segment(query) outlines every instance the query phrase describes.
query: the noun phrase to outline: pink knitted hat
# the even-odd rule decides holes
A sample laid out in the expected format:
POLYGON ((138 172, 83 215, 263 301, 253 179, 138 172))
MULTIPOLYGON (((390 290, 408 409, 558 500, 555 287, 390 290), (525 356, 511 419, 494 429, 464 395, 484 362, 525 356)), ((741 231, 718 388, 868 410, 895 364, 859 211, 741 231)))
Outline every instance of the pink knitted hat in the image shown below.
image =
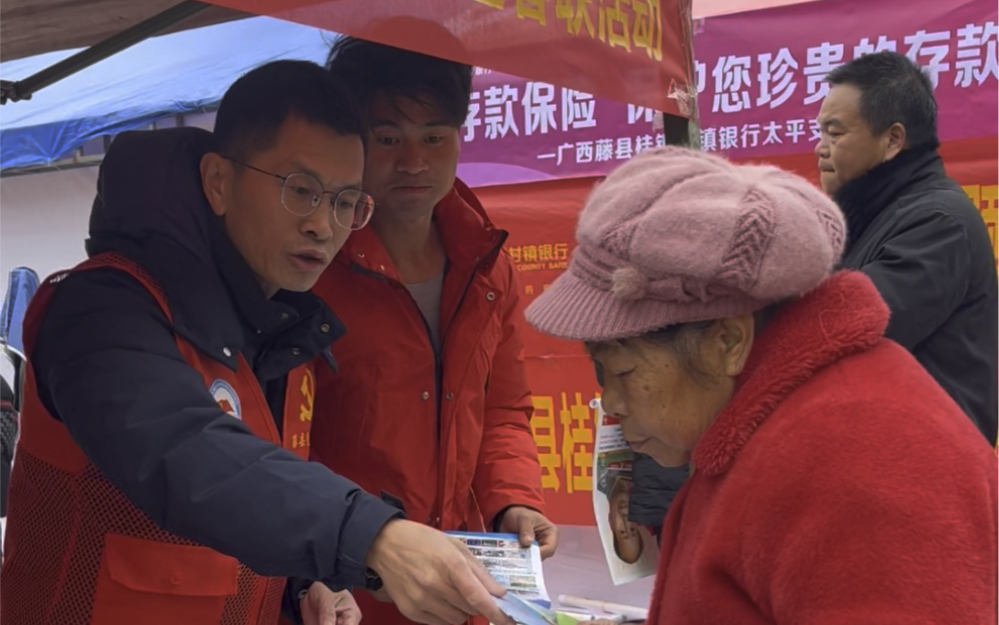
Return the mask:
POLYGON ((567 271, 525 311, 528 322, 542 332, 562 338, 586 341, 600 341, 640 335, 668 325, 742 315, 757 311, 771 303, 809 291, 828 277, 843 251, 845 228, 843 215, 833 202, 802 178, 770 166, 734 165, 720 158, 689 149, 667 147, 641 154, 614 171, 592 191, 578 221, 576 247, 567 271))

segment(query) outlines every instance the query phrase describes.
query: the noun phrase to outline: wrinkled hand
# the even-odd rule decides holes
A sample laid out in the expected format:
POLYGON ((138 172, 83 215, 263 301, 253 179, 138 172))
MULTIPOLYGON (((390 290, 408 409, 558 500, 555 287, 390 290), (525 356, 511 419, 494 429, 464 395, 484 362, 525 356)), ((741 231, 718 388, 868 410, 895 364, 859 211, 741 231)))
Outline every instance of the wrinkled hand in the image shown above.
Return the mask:
POLYGON ((515 625, 498 607, 493 597, 503 597, 505 591, 467 549, 436 530, 410 521, 394 520, 385 525, 376 538, 367 557, 367 565, 381 577, 385 590, 402 614, 414 621, 431 625, 456 625, 464 622, 471 616, 484 616, 495 625, 515 625))
POLYGON ((300 605, 304 625, 359 625, 362 615, 352 595, 349 591, 334 592, 321 582, 315 582, 309 588, 305 597, 301 600, 300 605))
POLYGON ((499 528, 502 533, 518 534, 521 546, 528 547, 536 541, 538 542, 542 559, 546 559, 554 555, 557 547, 557 528, 542 514, 532 509, 520 506, 514 506, 507 509, 502 518, 499 528))

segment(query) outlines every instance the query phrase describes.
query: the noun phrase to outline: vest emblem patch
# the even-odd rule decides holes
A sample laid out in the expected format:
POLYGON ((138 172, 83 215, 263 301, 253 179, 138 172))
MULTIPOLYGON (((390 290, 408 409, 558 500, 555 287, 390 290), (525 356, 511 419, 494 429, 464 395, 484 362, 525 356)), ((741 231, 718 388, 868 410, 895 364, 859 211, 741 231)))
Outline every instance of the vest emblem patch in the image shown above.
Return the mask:
POLYGON ((229 383, 221 379, 216 379, 209 388, 211 394, 221 409, 226 413, 238 419, 242 419, 239 399, 234 389, 229 383))

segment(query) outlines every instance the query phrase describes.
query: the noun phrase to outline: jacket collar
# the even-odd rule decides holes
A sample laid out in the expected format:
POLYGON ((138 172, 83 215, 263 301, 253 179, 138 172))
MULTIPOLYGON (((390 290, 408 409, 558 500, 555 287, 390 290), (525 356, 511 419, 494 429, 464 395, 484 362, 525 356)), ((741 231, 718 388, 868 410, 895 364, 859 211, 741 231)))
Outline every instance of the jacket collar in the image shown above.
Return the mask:
POLYGON ((889 310, 869 278, 859 272, 845 271, 834 275, 816 289, 784 307, 758 338, 743 373, 739 378, 734 396, 697 444, 692 460, 696 470, 712 476, 724 473, 764 420, 788 397, 818 372, 847 356, 869 350, 882 339, 888 322, 889 310))
MULTIPOLYGON (((474 193, 461 181, 456 179, 453 188, 435 207, 433 217, 441 235, 449 265, 453 267, 489 269, 509 233, 494 226, 474 193)), ((401 280, 384 246, 373 228, 368 227, 352 233, 334 261, 353 265, 396 281, 401 280)))
POLYGON ((843 211, 847 221, 847 246, 848 250, 859 240, 873 221, 910 188, 928 177, 944 175, 943 163, 935 147, 929 146, 904 150, 893 159, 875 167, 859 178, 843 186, 836 194, 835 199, 843 211))
POLYGON ((87 251, 90 256, 109 251, 117 252, 136 262, 158 282, 169 302, 175 331, 211 357, 234 369, 249 336, 255 342, 264 342, 293 328, 302 361, 323 351, 342 331, 342 325, 314 294, 281 291, 268 301, 251 269, 226 234, 220 221, 212 212, 201 189, 199 159, 214 146, 211 134, 196 128, 122 133, 115 141, 102 163, 95 202, 92 210, 87 251))

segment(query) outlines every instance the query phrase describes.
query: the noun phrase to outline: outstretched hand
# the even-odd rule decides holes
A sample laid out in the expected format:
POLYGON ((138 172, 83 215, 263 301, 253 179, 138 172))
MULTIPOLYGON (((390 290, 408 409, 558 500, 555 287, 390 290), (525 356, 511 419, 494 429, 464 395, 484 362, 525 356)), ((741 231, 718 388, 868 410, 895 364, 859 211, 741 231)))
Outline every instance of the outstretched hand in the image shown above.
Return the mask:
POLYGON ((438 531, 426 526, 403 520, 392 520, 382 529, 373 544, 367 558, 367 565, 381 577, 385 591, 403 615, 414 621, 430 625, 459 625, 472 616, 483 616, 495 625, 514 625, 513 621, 500 610, 494 599, 505 594, 504 588, 493 579, 482 565, 464 546, 438 531))

